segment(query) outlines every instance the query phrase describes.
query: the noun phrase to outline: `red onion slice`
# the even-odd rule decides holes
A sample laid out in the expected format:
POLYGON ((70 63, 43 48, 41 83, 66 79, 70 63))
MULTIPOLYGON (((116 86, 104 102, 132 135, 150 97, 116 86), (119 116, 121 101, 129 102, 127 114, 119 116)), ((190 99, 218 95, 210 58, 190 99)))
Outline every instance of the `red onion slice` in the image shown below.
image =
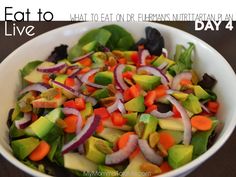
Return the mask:
POLYGON ((183 72, 181 73, 176 75, 173 79, 171 86, 171 88, 175 90, 179 90, 181 80, 185 79, 190 80, 192 79, 192 73, 190 72, 183 72))
POLYGON ((92 105, 93 106, 97 104, 97 100, 95 98, 88 96, 86 96, 82 94, 79 95, 83 98, 84 98, 86 102, 90 102, 92 105))
POLYGON ((29 113, 24 113, 24 117, 20 119, 15 121, 15 125, 17 128, 18 129, 23 129, 30 125, 31 123, 31 114, 29 113))
POLYGON ((162 48, 162 53, 167 59, 168 57, 168 50, 166 48, 162 48))
POLYGON ((140 54, 140 64, 141 66, 145 66, 146 64, 146 59, 149 55, 150 57, 150 54, 148 50, 145 49, 141 51, 140 54))
POLYGON ((50 73, 57 72, 61 70, 67 66, 68 65, 64 62, 60 62, 62 63, 59 63, 55 65, 48 67, 39 67, 38 66, 37 71, 45 73, 50 73))
POLYGON ((80 80, 76 77, 74 78, 75 84, 72 88, 77 91, 79 90, 82 84, 80 80))
POLYGON ((123 64, 119 64, 115 69, 114 73, 115 79, 116 84, 121 88, 119 89, 125 90, 129 88, 124 81, 122 75, 123 69, 124 71, 125 65, 123 64))
POLYGON ((124 105, 122 102, 123 97, 121 93, 119 92, 117 92, 115 96, 116 98, 115 102, 111 105, 108 107, 107 108, 107 109, 110 114, 117 110, 118 108, 119 110, 122 114, 123 114, 127 113, 126 112, 124 105))
POLYGON ((80 145, 84 143, 96 130, 97 126, 98 127, 100 120, 100 116, 94 115, 92 115, 92 116, 88 118, 85 125, 81 131, 77 134, 75 138, 72 139, 69 143, 65 144, 62 148, 62 153, 64 154, 75 149, 80 145))
POLYGON ((79 97, 80 93, 72 88, 65 85, 61 83, 54 80, 52 80, 50 81, 58 87, 65 90, 66 91, 77 97, 79 97))
POLYGON ((143 70, 145 71, 161 78, 161 81, 163 85, 168 85, 169 80, 168 79, 162 71, 157 68, 150 66, 142 66, 138 68, 137 71, 139 73, 141 73, 139 72, 143 70))
POLYGON ((72 59, 72 62, 76 62, 84 59, 91 56, 94 52, 95 51, 92 51, 82 56, 72 59))
POLYGON ((139 139, 138 142, 139 147, 142 153, 147 160, 155 164, 160 165, 161 165, 161 164, 163 161, 163 157, 162 157, 153 150, 149 145, 147 141, 148 140, 143 139, 139 139))
POLYGON ((212 113, 211 112, 203 103, 200 103, 202 109, 208 113, 212 113))
POLYGON ((20 95, 25 93, 29 91, 35 91, 42 92, 46 91, 49 87, 49 85, 38 83, 37 84, 33 84, 26 87, 22 90, 20 91, 20 95))
POLYGON ((126 114, 126 110, 123 103, 119 100, 118 99, 118 104, 117 105, 119 110, 122 114, 126 114))
POLYGON ((150 112, 150 114, 158 118, 165 118, 173 116, 175 114, 171 111, 167 111, 169 112, 162 113, 157 110, 154 110, 150 112))
POLYGON ((169 95, 166 96, 166 97, 176 108, 180 113, 181 115, 184 126, 184 133, 183 144, 188 145, 190 144, 192 134, 191 133, 191 125, 190 118, 189 118, 187 113, 185 109, 182 106, 176 99, 169 95))
POLYGON ((138 136, 136 135, 131 135, 130 134, 129 139, 125 147, 111 154, 106 155, 105 162, 106 165, 118 164, 120 163, 129 157, 132 152, 136 149, 138 140, 138 136))
POLYGON ((78 69, 74 69, 72 73, 69 75, 67 76, 70 78, 75 78, 79 72, 80 70, 80 68, 76 68, 78 69))
POLYGON ((91 70, 85 74, 81 77, 81 81, 86 84, 93 87, 98 88, 106 88, 106 86, 101 85, 93 83, 92 83, 88 81, 89 77, 96 73, 101 69, 99 68, 91 70))
POLYGON ((78 146, 78 150, 79 154, 83 155, 84 153, 85 155, 85 149, 84 144, 82 144, 78 146))

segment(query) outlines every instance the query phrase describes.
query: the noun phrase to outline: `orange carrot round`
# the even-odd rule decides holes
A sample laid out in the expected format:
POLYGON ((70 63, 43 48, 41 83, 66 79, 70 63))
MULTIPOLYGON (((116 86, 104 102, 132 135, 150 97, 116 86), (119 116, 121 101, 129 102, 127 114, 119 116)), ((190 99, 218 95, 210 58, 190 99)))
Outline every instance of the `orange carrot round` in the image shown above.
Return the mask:
POLYGON ((161 171, 162 174, 168 172, 172 170, 172 167, 168 164, 169 163, 165 161, 165 162, 162 163, 160 167, 161 171))
POLYGON ((195 128, 202 131, 206 131, 211 129, 212 125, 212 120, 206 116, 198 115, 199 116, 195 116, 191 118, 191 125, 195 128))
POLYGON ((66 122, 66 127, 64 129, 65 132, 68 133, 75 133, 76 131, 77 123, 78 119, 77 121, 77 116, 73 115, 69 115, 71 116, 67 116, 64 120, 65 124, 66 122))
POLYGON ((166 132, 161 132, 159 133, 160 135, 159 143, 167 150, 172 146, 175 144, 175 140, 171 134, 166 132))
POLYGON ((33 161, 39 161, 43 159, 49 152, 50 150, 50 146, 46 141, 42 140, 36 148, 37 149, 33 149, 35 150, 30 154, 29 159, 33 161))
POLYGON ((135 134, 134 132, 129 132, 125 133, 120 137, 118 141, 118 145, 119 149, 121 149, 125 147, 129 139, 129 136, 135 134))

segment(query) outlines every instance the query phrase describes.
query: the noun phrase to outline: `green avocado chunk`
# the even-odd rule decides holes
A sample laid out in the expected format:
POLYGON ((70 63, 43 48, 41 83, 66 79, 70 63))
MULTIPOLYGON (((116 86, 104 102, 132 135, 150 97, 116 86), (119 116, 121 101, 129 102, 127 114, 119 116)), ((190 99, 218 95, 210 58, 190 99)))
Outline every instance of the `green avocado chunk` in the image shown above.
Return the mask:
POLYGON ((113 73, 109 71, 102 71, 104 72, 100 72, 96 73, 94 80, 96 84, 103 85, 105 86, 111 84, 113 81, 113 73))
POLYGON ((118 170, 117 172, 114 168, 107 166, 99 165, 98 168, 99 173, 100 177, 118 177, 119 175, 118 170))
POLYGON ((139 75, 135 74, 134 76, 133 74, 133 78, 135 82, 136 83, 140 85, 142 89, 146 90, 144 91, 152 90, 157 86, 160 84, 160 77, 156 76, 146 75, 139 75))
POLYGON ((123 114, 123 117, 127 119, 127 124, 131 126, 133 126, 137 123, 138 117, 138 115, 136 111, 135 113, 131 113, 123 114))
POLYGON ((37 138, 29 137, 30 138, 26 138, 12 141, 11 144, 12 149, 15 156, 21 160, 25 159, 39 144, 39 140, 37 138))
POLYGON ((198 97, 199 101, 201 99, 205 99, 203 100, 210 98, 210 96, 201 86, 197 85, 193 87, 194 89, 194 94, 198 97))
POLYGON ((139 122, 143 122, 145 123, 145 127, 142 135, 142 139, 147 139, 151 133, 155 132, 158 124, 158 119, 155 117, 149 114, 142 114, 139 119, 139 122))
POLYGON ((167 58, 163 55, 161 55, 161 56, 156 58, 152 63, 153 66, 157 67, 164 63, 168 63, 168 66, 166 67, 169 67, 175 63, 174 61, 167 58))
POLYGON ((140 112, 144 112, 145 111, 144 98, 143 96, 139 96, 135 98, 134 98, 129 101, 125 103, 125 109, 128 111, 140 112))
POLYGON ((85 154, 86 158, 96 163, 97 164, 104 164, 105 160, 105 156, 107 156, 102 152, 97 149, 96 146, 97 143, 104 143, 108 145, 109 147, 109 143, 107 141, 91 136, 87 141, 86 139, 85 145, 85 149, 86 153, 85 154))
POLYGON ((197 97, 192 94, 191 93, 183 103, 183 106, 189 111, 195 114, 197 114, 201 112, 202 112, 201 104, 200 103, 198 97, 197 97))
POLYGON ((102 88, 104 89, 99 89, 93 92, 94 93, 90 96, 92 96, 97 100, 99 100, 103 98, 109 97, 109 90, 106 88, 102 88))
POLYGON ((208 140, 210 136, 213 132, 218 124, 219 121, 216 118, 212 118, 213 123, 212 124, 212 128, 210 130, 206 131, 199 131, 193 134, 192 138, 191 143, 194 147, 193 152, 193 159, 195 159, 196 158, 202 154, 207 151, 208 140))
POLYGON ((86 53, 90 52, 96 49, 97 43, 97 41, 94 41, 90 42, 86 44, 82 47, 82 50, 86 53))
POLYGON ((173 145, 168 151, 168 163, 169 163, 171 167, 175 169, 180 167, 188 163, 192 160, 193 150, 193 145, 173 145))
POLYGON ((92 115, 93 111, 93 108, 91 103, 89 102, 87 102, 85 106, 85 109, 84 109, 80 111, 81 115, 83 118, 87 118, 88 116, 92 115))

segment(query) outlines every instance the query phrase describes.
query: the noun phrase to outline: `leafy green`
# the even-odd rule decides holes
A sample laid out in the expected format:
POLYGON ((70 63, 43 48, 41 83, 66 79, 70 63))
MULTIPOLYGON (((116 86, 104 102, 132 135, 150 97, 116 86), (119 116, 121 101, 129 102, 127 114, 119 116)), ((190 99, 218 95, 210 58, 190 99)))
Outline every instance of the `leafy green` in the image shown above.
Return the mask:
POLYGON ((212 128, 210 130, 206 131, 201 131, 194 133, 192 137, 191 144, 194 146, 193 151, 193 157, 194 159, 201 155, 202 154, 207 151, 208 140, 210 136, 215 129, 218 123, 218 120, 216 118, 212 118, 213 123, 212 124, 212 128))
POLYGON ((172 73, 173 75, 173 73, 177 74, 183 72, 185 70, 190 70, 192 67, 192 59, 191 61, 192 52, 195 46, 193 43, 189 43, 189 47, 186 49, 183 48, 183 46, 179 45, 176 46, 176 52, 175 56, 176 64, 175 64, 169 68, 170 73, 172 73))
POLYGON ((51 143, 51 146, 50 151, 48 155, 48 159, 53 162, 54 156, 56 152, 57 148, 58 147, 60 143, 61 137, 58 137, 55 141, 51 143))
POLYGON ((104 26, 101 28, 108 30, 111 34, 111 36, 106 46, 112 50, 116 49, 119 50, 129 50, 132 46, 133 48, 134 43, 134 39, 133 39, 132 35, 123 28, 117 25, 106 25, 108 26, 104 26))

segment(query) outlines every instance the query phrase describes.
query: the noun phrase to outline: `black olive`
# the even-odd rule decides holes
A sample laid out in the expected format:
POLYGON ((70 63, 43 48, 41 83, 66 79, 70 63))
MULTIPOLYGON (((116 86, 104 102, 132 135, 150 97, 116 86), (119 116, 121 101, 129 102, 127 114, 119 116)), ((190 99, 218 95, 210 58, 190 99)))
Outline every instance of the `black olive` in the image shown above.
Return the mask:
POLYGON ((162 113, 165 113, 171 110, 172 110, 172 106, 169 104, 168 104, 157 102, 158 111, 162 113))
POLYGON ((149 50, 150 54, 160 56, 162 53, 162 48, 164 48, 164 40, 162 36, 160 37, 154 42, 153 41, 151 42, 148 41, 148 42, 145 47, 146 48, 149 50))
POLYGON ((199 83, 198 81, 198 86, 199 84, 202 88, 206 89, 210 89, 211 90, 213 88, 217 81, 215 81, 217 80, 207 74, 206 72, 203 76, 203 78, 199 83))
POLYGON ((146 46, 147 42, 148 41, 144 38, 141 38, 135 45, 135 46, 134 50, 138 50, 138 46, 142 45, 146 46))

